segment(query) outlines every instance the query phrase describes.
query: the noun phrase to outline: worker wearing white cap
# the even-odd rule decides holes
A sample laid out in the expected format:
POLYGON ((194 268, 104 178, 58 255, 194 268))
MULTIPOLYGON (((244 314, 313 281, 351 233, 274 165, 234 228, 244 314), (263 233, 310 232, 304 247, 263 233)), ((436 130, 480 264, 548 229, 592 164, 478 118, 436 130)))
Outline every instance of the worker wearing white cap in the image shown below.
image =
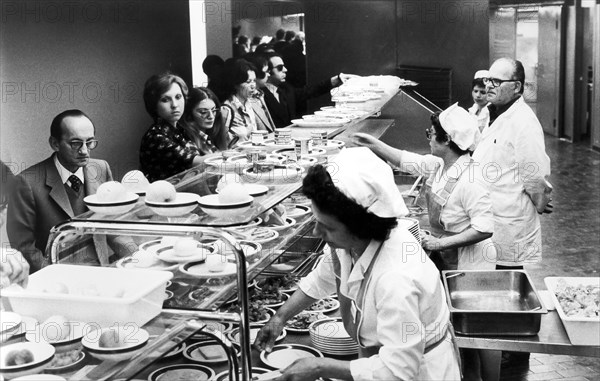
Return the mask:
POLYGON ((463 109, 456 104, 441 112, 431 116, 432 127, 426 131, 427 137, 430 141, 431 155, 421 155, 391 147, 369 135, 357 132, 354 136, 355 143, 371 148, 377 155, 400 167, 402 171, 426 178, 426 192, 431 235, 423 238, 423 247, 428 250, 441 253, 443 263, 439 264, 444 269, 495 269, 496 252, 490 238, 493 233, 493 216, 491 200, 484 184, 473 176, 475 170, 471 163, 470 153, 478 143, 480 133, 473 118, 463 109))
POLYGON ((482 131, 489 123, 489 112, 487 107, 488 103, 487 98, 487 92, 486 87, 483 81, 484 79, 489 77, 489 72, 486 70, 480 70, 475 73, 472 83, 472 97, 474 102, 473 106, 468 109, 469 114, 475 117, 479 130, 482 131))
POLYGON ((337 292, 344 329, 360 344, 359 358, 351 361, 328 358, 303 358, 284 369, 276 380, 313 380, 320 377, 327 378, 363 380, 461 380, 457 351, 453 344, 449 313, 438 271, 422 249, 417 240, 406 228, 397 226, 397 217, 405 214, 407 210, 393 179, 391 168, 368 149, 361 147, 344 149, 326 169, 320 165, 310 168, 303 182, 303 192, 311 201, 316 222, 314 234, 326 241, 333 252, 299 283, 299 288, 261 330, 254 345, 270 351, 287 320, 317 301, 337 292))

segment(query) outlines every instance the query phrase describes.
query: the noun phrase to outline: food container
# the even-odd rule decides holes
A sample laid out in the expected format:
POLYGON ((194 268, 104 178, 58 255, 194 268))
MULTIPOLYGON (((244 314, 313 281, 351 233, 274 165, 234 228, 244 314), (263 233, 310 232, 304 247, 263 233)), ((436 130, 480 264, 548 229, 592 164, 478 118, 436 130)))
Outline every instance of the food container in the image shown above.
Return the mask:
POLYGON ((539 295, 527 273, 522 270, 494 270, 490 271, 478 270, 459 270, 457 271, 443 271, 443 280, 453 324, 456 332, 464 335, 521 336, 535 335, 539 332, 541 319, 541 315, 547 313, 540 300, 539 295))
MULTIPOLYGON (((587 300, 598 303, 598 291, 600 288, 600 277, 545 277, 544 281, 550 293, 558 314, 562 321, 568 336, 573 345, 591 345, 598 346, 600 343, 600 316, 585 317, 581 316, 567 316, 567 313, 561 304, 557 295, 560 294, 560 299, 567 295, 573 295, 579 286, 594 288, 595 292, 591 297, 592 300, 587 300), (565 295, 564 286, 573 287, 569 293, 565 295)), ((581 300, 581 296, 577 296, 577 300, 581 300)))
POLYGON ((66 315, 67 319, 107 327, 117 324, 132 323, 141 326, 159 314, 162 308, 167 280, 172 278, 173 274, 165 271, 144 271, 102 267, 55 264, 43 268, 30 276, 28 288, 24 290, 12 287, 3 290, 3 296, 8 298, 14 311, 25 316, 30 316, 41 322, 53 315, 66 315), (46 292, 51 288, 53 292, 46 292))

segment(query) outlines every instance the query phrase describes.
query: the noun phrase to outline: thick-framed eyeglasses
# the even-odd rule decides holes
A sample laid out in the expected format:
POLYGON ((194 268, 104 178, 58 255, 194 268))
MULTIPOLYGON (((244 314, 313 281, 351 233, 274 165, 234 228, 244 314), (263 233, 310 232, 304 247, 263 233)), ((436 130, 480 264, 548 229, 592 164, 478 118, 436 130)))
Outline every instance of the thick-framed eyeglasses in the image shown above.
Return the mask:
POLYGON ((434 135, 436 135, 435 130, 433 128, 429 128, 425 130, 426 139, 431 140, 434 135))
POLYGON ((68 142, 72 150, 79 151, 83 146, 85 143, 87 150, 92 150, 96 148, 98 144, 98 140, 89 140, 84 142, 79 140, 76 140, 68 142))
POLYGON ((199 115, 203 118, 209 118, 207 117, 212 116, 216 115, 217 111, 216 107, 211 109, 200 109, 197 111, 199 115))
POLYGON ((277 69, 278 71, 282 71, 285 66, 284 64, 281 64, 274 66, 273 69, 277 69))
POLYGON ((499 87, 502 83, 509 82, 518 82, 518 80, 514 79, 505 80, 494 78, 488 77, 490 78, 483 78, 483 83, 486 85, 490 85, 495 88, 495 87, 499 87))

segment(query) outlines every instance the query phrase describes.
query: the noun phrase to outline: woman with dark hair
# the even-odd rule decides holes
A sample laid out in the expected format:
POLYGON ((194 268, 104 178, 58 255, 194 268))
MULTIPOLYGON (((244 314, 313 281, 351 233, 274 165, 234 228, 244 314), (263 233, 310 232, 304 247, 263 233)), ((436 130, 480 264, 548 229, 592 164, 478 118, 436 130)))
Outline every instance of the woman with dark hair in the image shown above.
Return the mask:
POLYGON ((371 148, 376 154, 395 165, 399 166, 402 171, 427 178, 426 185, 426 193, 430 226, 432 235, 425 237, 422 242, 424 248, 442 257, 442 270, 459 269, 495 269, 496 250, 490 238, 494 231, 492 206, 490 196, 480 178, 474 178, 475 168, 472 164, 470 153, 475 147, 480 134, 475 121, 464 109, 455 104, 442 112, 431 115, 432 127, 425 132, 430 141, 431 155, 421 155, 391 147, 369 135, 357 132, 354 136, 355 143, 371 148))
POLYGON ((311 201, 316 222, 314 234, 324 240, 332 250, 331 257, 324 260, 299 283, 299 288, 260 331, 255 342, 259 348, 270 351, 287 320, 320 299, 337 292, 340 303, 340 312, 345 329, 360 345, 358 360, 346 361, 329 358, 302 358, 283 370, 278 380, 314 380, 320 377, 360 380, 460 380, 460 374, 457 353, 453 343, 448 308, 438 271, 408 230, 397 226, 397 218, 408 213, 394 181, 391 168, 365 147, 344 149, 330 166, 331 174, 321 165, 310 168, 303 182, 303 192, 311 201))
POLYGON ((489 72, 486 70, 478 70, 475 74, 472 84, 471 92, 474 103, 468 110, 469 114, 475 117, 478 124, 478 129, 482 132, 489 122, 489 111, 487 107, 488 102, 487 99, 487 89, 482 79, 489 77, 489 72))
POLYGON ((244 59, 235 59, 226 61, 224 75, 228 97, 223 104, 223 115, 226 121, 231 138, 234 143, 242 142, 250 139, 251 132, 257 130, 256 116, 251 106, 251 100, 256 91, 256 68, 249 62, 244 59))
POLYGON ((184 113, 182 126, 188 135, 196 145, 201 155, 204 155, 218 151, 226 150, 228 147, 229 136, 221 114, 221 105, 217 97, 210 89, 203 87, 195 87, 189 91, 184 113))
MULTIPOLYGON (((0 289, 8 286, 13 283, 26 287, 27 285, 30 268, 29 264, 20 251, 10 248, 3 244, 0 248, 0 289)), ((1 176, 0 193, 0 228, 3 228, 6 221, 6 211, 8 207, 8 201, 9 195, 12 191, 13 184, 15 177, 10 168, 4 162, 0 161, 1 176)))
POLYGON ((165 179, 192 167, 202 163, 201 154, 198 148, 179 123, 184 111, 188 88, 183 79, 170 73, 165 73, 151 76, 145 83, 143 96, 146 110, 153 119, 153 124, 141 139, 140 154, 140 168, 150 181, 165 179))

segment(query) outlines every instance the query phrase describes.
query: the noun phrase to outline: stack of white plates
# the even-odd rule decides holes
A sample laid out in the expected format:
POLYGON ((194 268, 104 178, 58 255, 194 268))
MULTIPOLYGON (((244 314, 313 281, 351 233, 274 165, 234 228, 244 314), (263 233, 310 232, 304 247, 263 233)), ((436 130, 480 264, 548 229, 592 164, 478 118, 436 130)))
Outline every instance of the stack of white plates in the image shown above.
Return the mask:
POLYGON ((351 338, 345 329, 340 317, 329 319, 319 320, 313 323, 309 327, 309 332, 312 344, 317 349, 324 353, 334 355, 352 355, 358 353, 359 347, 355 340, 351 338))
POLYGON ((416 239, 419 243, 420 245, 421 241, 421 237, 419 224, 418 220, 410 218, 406 218, 402 217, 403 218, 398 218, 398 225, 400 228, 404 228, 408 230, 416 239))

